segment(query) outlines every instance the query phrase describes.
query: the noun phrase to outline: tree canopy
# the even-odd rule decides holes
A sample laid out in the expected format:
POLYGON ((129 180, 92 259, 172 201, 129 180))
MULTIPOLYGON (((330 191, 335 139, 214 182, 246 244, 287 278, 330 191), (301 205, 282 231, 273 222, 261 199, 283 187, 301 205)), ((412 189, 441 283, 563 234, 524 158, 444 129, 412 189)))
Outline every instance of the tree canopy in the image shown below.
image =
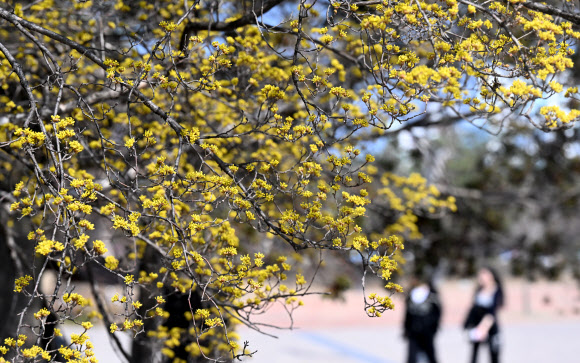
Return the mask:
MULTIPOLYGON (((251 345, 241 344, 232 332, 236 323, 262 329, 252 318, 280 301, 290 314, 301 304, 300 297, 311 292, 312 277, 302 268, 316 262, 314 251, 330 250, 360 255, 363 273, 378 275, 392 292, 402 289, 390 281, 404 240, 420 237, 417 218, 456 210, 454 198, 443 195, 416 172, 404 177, 375 162, 372 149, 388 133, 419 126, 438 125, 464 120, 495 134, 518 120, 545 132, 571 127, 580 114, 574 105, 579 90, 566 78, 572 68, 580 18, 573 1, 542 3, 520 1, 320 1, 314 0, 216 1, 43 1, 8 1, 0 6, 0 147, 2 202, 6 203, 3 250, 13 269, 15 297, 9 308, 17 318, 3 333, 7 338, 0 350, 8 360, 95 362, 88 318, 104 321, 124 360, 138 362, 160 350, 165 360, 178 362, 197 359, 230 360, 252 353, 251 345), (64 337, 67 345, 55 346, 62 322, 81 324, 86 333, 64 337), (108 298, 99 286, 105 279, 124 285, 124 292, 108 298), (128 333, 136 341, 132 352, 124 351, 115 336, 128 333), (76 290, 77 276, 85 276, 93 296, 84 296, 76 290), (56 277, 49 290, 41 288, 41 279, 50 272, 56 277)), ((388 293, 364 295, 364 308, 369 316, 377 316, 393 307, 388 293)))

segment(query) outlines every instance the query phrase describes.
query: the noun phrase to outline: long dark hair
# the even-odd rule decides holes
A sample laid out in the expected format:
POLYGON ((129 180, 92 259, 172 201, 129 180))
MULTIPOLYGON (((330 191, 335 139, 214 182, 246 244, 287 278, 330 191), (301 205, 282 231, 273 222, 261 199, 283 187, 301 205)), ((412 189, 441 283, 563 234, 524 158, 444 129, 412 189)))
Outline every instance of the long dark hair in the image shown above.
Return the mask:
MULTIPOLYGON (((497 291, 495 296, 497 308, 501 308, 505 303, 505 298, 503 286, 502 282, 496 269, 490 266, 482 266, 479 270, 486 270, 491 273, 496 284, 497 291)), ((476 295, 483 287, 478 283, 476 290, 476 295)))

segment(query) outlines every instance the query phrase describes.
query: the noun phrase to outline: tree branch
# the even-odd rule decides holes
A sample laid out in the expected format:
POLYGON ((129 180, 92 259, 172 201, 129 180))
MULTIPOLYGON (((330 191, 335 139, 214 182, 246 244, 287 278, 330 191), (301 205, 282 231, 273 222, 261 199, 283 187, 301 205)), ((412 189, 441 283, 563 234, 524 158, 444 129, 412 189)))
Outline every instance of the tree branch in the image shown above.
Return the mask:
POLYGON ((216 31, 230 31, 249 24, 255 20, 255 12, 259 12, 263 15, 276 6, 285 1, 286 0, 267 0, 261 3, 262 6, 258 9, 256 5, 252 12, 244 15, 239 19, 229 22, 191 22, 186 25, 184 30, 184 34, 194 31, 208 30, 210 29, 216 31))
POLYGON ((521 5, 527 8, 532 10, 541 12, 545 14, 556 16, 560 17, 569 21, 576 25, 580 25, 580 14, 576 13, 571 13, 567 11, 556 8, 552 6, 537 2, 526 2, 521 5))

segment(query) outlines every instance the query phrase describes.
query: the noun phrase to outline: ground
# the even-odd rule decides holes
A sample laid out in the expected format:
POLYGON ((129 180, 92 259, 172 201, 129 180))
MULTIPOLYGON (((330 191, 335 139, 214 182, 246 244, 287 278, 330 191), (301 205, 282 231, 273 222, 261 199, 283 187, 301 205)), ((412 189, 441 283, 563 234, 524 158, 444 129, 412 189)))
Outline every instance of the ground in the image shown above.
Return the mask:
MULTIPOLYGON (((279 338, 267 336, 245 328, 239 330, 242 340, 250 340, 250 347, 257 351, 254 357, 243 360, 250 363, 330 362, 343 363, 352 362, 405 363, 406 345, 401 328, 403 312, 402 296, 396 299, 397 308, 380 318, 367 318, 362 309, 362 291, 353 290, 346 293, 344 302, 332 301, 315 296, 305 299, 306 306, 294 313, 294 330, 265 330, 279 338)), ((578 363, 578 338, 580 334, 580 294, 573 281, 527 283, 513 279, 506 282, 507 304, 500 314, 502 333, 502 362, 515 363, 578 363)), ((468 361, 469 344, 461 326, 473 294, 473 282, 465 280, 449 280, 439 286, 442 297, 443 313, 442 328, 436 339, 437 355, 441 363, 463 363, 468 361)), ((97 348, 97 355, 100 361, 109 363, 120 362, 113 354, 103 328, 97 326, 91 336, 97 348)), ((278 308, 268 312, 262 320, 287 326, 289 322, 282 309, 278 308)), ((487 362, 487 351, 485 347, 479 362, 487 362)))

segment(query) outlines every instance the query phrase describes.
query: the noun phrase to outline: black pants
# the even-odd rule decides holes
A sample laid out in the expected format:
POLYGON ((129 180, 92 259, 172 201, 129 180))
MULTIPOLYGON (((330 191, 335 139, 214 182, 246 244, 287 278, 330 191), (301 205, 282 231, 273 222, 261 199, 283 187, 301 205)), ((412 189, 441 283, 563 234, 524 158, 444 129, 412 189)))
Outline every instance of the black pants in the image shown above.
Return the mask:
MULTIPOLYGON (((488 337, 488 340, 484 343, 488 344, 490 351, 491 363, 499 363, 499 334, 493 334, 488 337)), ((478 354, 479 346, 483 343, 475 342, 473 345, 472 356, 471 363, 476 363, 478 354)))
POLYGON ((409 337, 408 341, 409 345, 408 358, 407 363, 416 363, 418 358, 419 352, 423 352, 427 357, 429 363, 438 363, 435 356, 434 343, 434 336, 421 336, 417 337, 409 337))

